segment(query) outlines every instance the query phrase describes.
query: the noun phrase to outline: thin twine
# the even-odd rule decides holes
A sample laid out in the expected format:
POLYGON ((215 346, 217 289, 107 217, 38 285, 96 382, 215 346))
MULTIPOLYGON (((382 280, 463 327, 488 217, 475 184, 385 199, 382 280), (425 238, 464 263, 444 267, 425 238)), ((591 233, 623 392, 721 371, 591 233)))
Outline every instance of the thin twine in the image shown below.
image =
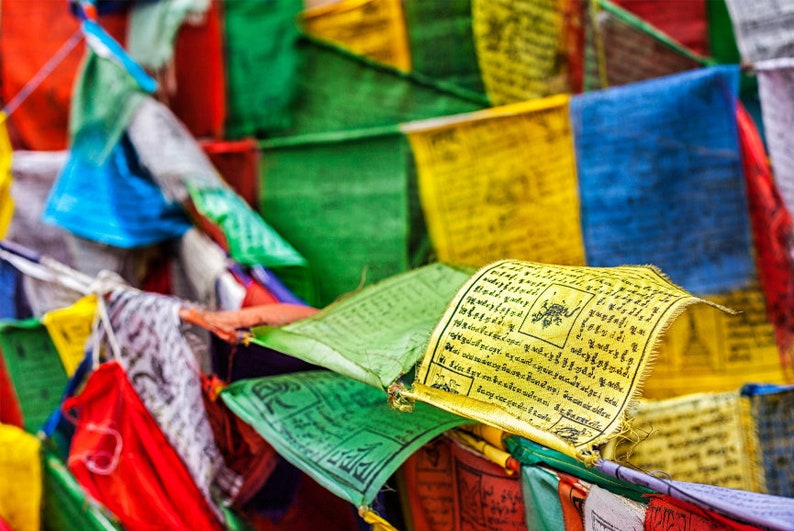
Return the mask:
POLYGON ((55 69, 61 63, 83 38, 82 28, 78 28, 61 46, 56 52, 20 90, 1 110, 5 113, 5 117, 0 117, 0 123, 18 109, 18 108, 55 69))

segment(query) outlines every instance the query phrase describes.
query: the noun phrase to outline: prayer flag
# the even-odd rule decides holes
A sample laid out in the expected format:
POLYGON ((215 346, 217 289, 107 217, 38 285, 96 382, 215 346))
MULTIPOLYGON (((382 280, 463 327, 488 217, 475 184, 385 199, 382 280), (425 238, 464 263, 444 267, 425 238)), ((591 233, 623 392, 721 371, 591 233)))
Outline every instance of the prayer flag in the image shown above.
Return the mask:
POLYGON ((409 44, 401 0, 343 0, 309 8, 301 13, 301 20, 304 30, 310 35, 325 40, 361 55, 404 71, 411 69, 409 44))
POLYGON ((16 531, 38 531, 40 527, 40 516, 42 497, 42 485, 41 444, 38 438, 15 426, 0 424, 0 476, 3 480, 0 484, 0 518, 6 521, 16 531))
POLYGON ((578 168, 582 223, 588 265, 599 266, 651 263, 661 268, 674 282, 699 295, 747 287, 754 271, 748 211, 736 122, 738 71, 737 67, 715 67, 577 96, 571 102, 578 168))
POLYGON ((448 266, 436 263, 386 279, 332 305, 310 317, 282 327, 258 327, 253 329, 253 342, 333 370, 339 373, 378 388, 386 389, 400 377, 410 372, 423 353, 428 336, 456 292, 467 279, 468 274, 448 266))
POLYGON ((432 334, 427 349, 417 369, 413 389, 403 394, 530 439, 581 460, 593 459, 596 446, 614 437, 620 428, 625 408, 641 387, 663 331, 690 305, 704 301, 685 292, 652 267, 596 268, 552 265, 506 260, 482 268, 459 290, 432 334))
POLYGON ((221 529, 220 522, 192 478, 188 469, 161 431, 155 419, 136 393, 118 362, 107 362, 93 372, 80 394, 65 401, 63 405, 64 411, 74 410, 77 417, 75 434, 72 440, 68 462, 69 468, 83 487, 117 516, 125 527, 138 528, 150 526, 170 528, 221 529))
POLYGON ((53 411, 57 409, 61 401, 61 396, 67 384, 67 376, 57 350, 44 326, 39 319, 31 318, 25 320, 0 322, 0 344, 8 373, 16 391, 24 421, 24 427, 28 432, 36 433, 41 427, 53 411))
POLYGON ((407 135, 416 161, 420 199, 432 244, 439 261, 478 267, 505 257, 560 264, 583 265, 585 260, 577 185, 576 164, 567 96, 557 96, 448 118, 409 123, 401 127, 407 135))
POLYGON ((421 403, 412 413, 398 412, 387 405, 383 391, 329 371, 309 371, 301 373, 243 380, 231 384, 221 392, 221 397, 231 410, 256 429, 285 458, 332 492, 358 507, 369 505, 388 479, 413 452, 442 432, 468 422, 462 418, 421 403))

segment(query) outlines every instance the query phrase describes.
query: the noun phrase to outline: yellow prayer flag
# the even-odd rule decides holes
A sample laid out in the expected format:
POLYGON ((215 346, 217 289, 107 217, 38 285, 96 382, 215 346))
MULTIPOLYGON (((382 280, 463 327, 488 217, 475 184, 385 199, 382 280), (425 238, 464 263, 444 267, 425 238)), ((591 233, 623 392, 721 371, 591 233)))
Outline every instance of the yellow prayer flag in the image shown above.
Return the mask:
POLYGON ((432 335, 425 354, 418 367, 413 389, 405 395, 530 439, 551 448, 589 462, 597 457, 596 446, 608 441, 620 429, 627 403, 637 395, 662 333, 687 306, 704 301, 675 286, 655 268, 636 266, 601 268, 550 265, 508 260, 486 266, 473 276, 456 295, 432 335))
POLYGON ((67 375, 71 378, 85 355, 85 345, 92 331, 92 325, 97 306, 97 300, 96 295, 87 295, 68 307, 48 312, 41 319, 47 330, 58 352, 67 375))
POLYGON ((36 437, 15 426, 0 424, 0 478, 4 478, 0 483, 0 516, 16 531, 38 531, 40 527, 40 510, 42 494, 42 478, 40 448, 40 442, 36 437))
POLYGON ((315 7, 305 10, 302 15, 304 28, 308 34, 331 42, 349 50, 406 72, 411 69, 410 49, 401 0, 344 0, 339 2, 315 7))
POLYGON ((12 174, 12 160, 13 150, 8 133, 6 125, 7 116, 0 110, 0 239, 4 238, 11 221, 14 209, 14 202, 11 194, 12 174))
POLYGON ((618 446, 618 457, 643 470, 658 470, 666 473, 676 480, 693 482, 757 492, 764 491, 763 472, 760 460, 755 455, 757 441, 753 441, 754 431, 748 408, 743 406, 739 391, 725 393, 702 393, 662 400, 640 401, 637 413, 631 421, 631 437, 618 446))
POLYGON ((402 129, 407 134, 417 165, 419 194, 430 237, 440 261, 477 267, 508 257, 524 260, 571 265, 584 265, 585 253, 581 228, 575 153, 568 108, 569 96, 561 95, 468 114, 405 124, 402 129))
POLYGON ((472 27, 482 79, 491 102, 496 105, 527 100, 570 91, 563 50, 565 21, 561 0, 472 0, 472 27))
POLYGON ((701 392, 725 392, 737 389, 747 382, 761 382, 773 384, 786 384, 787 380, 781 364, 775 338, 774 328, 767 318, 764 296, 757 284, 746 289, 708 297, 714 302, 741 311, 737 316, 731 316, 702 307, 695 307, 672 325, 661 344, 652 375, 645 384, 643 393, 646 398, 667 398, 701 392))

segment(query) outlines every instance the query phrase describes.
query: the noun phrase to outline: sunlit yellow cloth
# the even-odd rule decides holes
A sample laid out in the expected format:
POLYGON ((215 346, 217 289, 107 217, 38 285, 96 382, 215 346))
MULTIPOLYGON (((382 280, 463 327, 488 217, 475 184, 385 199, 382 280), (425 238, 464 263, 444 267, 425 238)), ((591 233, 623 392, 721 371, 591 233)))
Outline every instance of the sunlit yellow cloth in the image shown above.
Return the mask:
POLYGON ((575 152, 569 115, 569 96, 556 96, 458 116, 407 123, 401 128, 407 135, 416 161, 420 198, 430 237, 440 261, 478 267, 506 257, 557 264, 585 265, 585 253, 581 227, 575 152))
POLYGON ((85 344, 91 334, 93 321, 97 306, 97 300, 95 295, 90 295, 82 298, 72 305, 68 307, 48 312, 41 319, 47 330, 58 352, 67 375, 72 376, 85 355, 85 344))
POLYGON ((700 483, 757 492, 764 491, 762 466, 756 455, 757 441, 753 439, 755 433, 749 413, 742 405, 742 399, 738 391, 726 393, 699 393, 669 399, 641 401, 636 415, 631 421, 632 428, 627 439, 618 446, 618 458, 643 470, 664 472, 676 480, 700 483))
POLYGON ((595 447, 611 439, 621 427, 625 408, 641 387, 661 334, 688 305, 704 301, 671 284, 655 267, 634 267, 596 268, 550 265, 508 260, 488 265, 473 276, 456 295, 432 335, 426 352, 418 367, 416 381, 405 395, 470 418, 522 436, 588 463, 598 457, 595 447))
POLYGON ((0 238, 4 238, 6 234, 11 221, 14 209, 14 202, 11 195, 12 173, 11 171, 13 150, 10 141, 6 125, 6 114, 0 111, 0 238))
POLYGON ((16 531, 38 531, 40 527, 40 509, 42 493, 42 478, 40 448, 40 442, 36 437, 15 426, 0 424, 0 485, 0 516, 16 531))
POLYGON ((652 375, 646 382, 643 391, 643 397, 661 399, 702 392, 726 392, 738 389, 747 382, 761 382, 773 384, 783 384, 787 382, 776 344, 774 328, 767 318, 764 296, 757 285, 746 289, 707 297, 712 301, 739 311, 740 315, 732 316, 703 307, 695 307, 672 325, 661 343, 652 375))
POLYGON ((472 28, 482 79, 491 102, 496 105, 533 99, 553 94, 569 92, 567 76, 561 48, 565 42, 564 29, 564 11, 559 0, 472 0, 472 28))
POLYGON ((302 15, 304 28, 308 34, 326 40, 354 52, 404 71, 409 71, 411 67, 410 49, 401 0, 345 0, 308 9, 302 15))

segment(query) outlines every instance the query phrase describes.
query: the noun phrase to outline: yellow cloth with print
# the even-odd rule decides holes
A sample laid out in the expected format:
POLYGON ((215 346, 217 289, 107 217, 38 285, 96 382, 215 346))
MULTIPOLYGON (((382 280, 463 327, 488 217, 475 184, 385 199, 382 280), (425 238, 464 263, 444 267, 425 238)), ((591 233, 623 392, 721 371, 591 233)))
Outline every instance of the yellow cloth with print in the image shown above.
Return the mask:
POLYGON ((703 307, 695 307, 672 325, 661 344, 653 375, 645 384, 642 394, 647 398, 670 398, 692 393, 707 392, 725 392, 737 389, 748 382, 761 382, 773 384, 786 384, 787 380, 779 357, 773 326, 767 318, 764 296, 757 284, 746 289, 710 296, 710 300, 742 312, 734 317, 703 307))
POLYGON ((610 268, 561 266, 506 260, 482 268, 459 290, 432 335, 412 388, 405 395, 524 437, 566 454, 589 462, 597 457, 596 447, 612 438, 621 427, 625 409, 642 384, 662 333, 687 306, 703 301, 674 285, 655 268, 626 266, 610 268))
POLYGON ((408 123, 403 126, 416 160, 420 198, 430 236, 439 261, 478 267, 506 257, 541 262, 574 265, 585 265, 585 252, 581 228, 575 153, 569 114, 569 96, 555 96, 546 99, 520 103, 459 116, 408 123))
POLYGON ((71 377, 74 373, 85 355, 85 345, 92 332, 92 326, 97 306, 97 300, 95 295, 90 295, 82 298, 72 305, 68 307, 48 312, 41 319, 47 330, 57 350, 63 364, 67 376, 71 377))
POLYGON ((40 527, 40 510, 42 494, 42 478, 40 448, 40 442, 36 437, 15 426, 0 424, 0 485, 0 516, 16 531, 38 531, 40 527))
POLYGON ((757 492, 763 491, 763 469, 755 454, 757 443, 752 440, 754 433, 751 419, 737 390, 729 393, 700 393, 662 400, 645 400, 640 402, 636 415, 631 421, 630 436, 617 447, 618 458, 644 470, 662 471, 677 480, 757 492))
POLYGON ((339 2, 315 7, 304 11, 302 15, 303 25, 308 34, 328 41, 356 53, 404 71, 409 71, 411 67, 410 49, 401 0, 344 0, 339 2))
POLYGON ((12 173, 12 156, 13 152, 6 126, 6 114, 0 111, 0 239, 4 238, 6 234, 11 221, 14 209, 14 202, 11 195, 12 173))
POLYGON ((496 105, 523 101, 555 94, 570 92, 567 79, 568 73, 561 58, 564 54, 561 49, 565 41, 565 24, 564 13, 559 0, 472 0, 472 29, 483 82, 490 101, 496 105))

